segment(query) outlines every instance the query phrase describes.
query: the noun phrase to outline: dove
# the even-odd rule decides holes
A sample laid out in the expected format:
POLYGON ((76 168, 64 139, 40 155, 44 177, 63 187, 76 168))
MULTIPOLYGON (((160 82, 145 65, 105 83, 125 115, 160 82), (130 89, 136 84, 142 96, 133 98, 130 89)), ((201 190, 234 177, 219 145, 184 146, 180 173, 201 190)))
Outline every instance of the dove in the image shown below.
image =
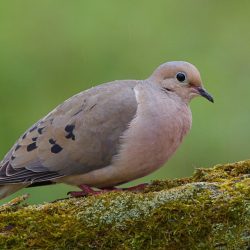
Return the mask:
POLYGON ((192 116, 189 104, 194 97, 201 96, 213 103, 213 97, 204 89, 199 71, 194 65, 183 61, 174 61, 165 63, 156 68, 152 75, 145 80, 119 80, 102 84, 79 93, 68 99, 31 127, 21 136, 0 163, 0 195, 1 199, 25 187, 56 183, 64 183, 80 187, 85 192, 91 192, 92 188, 104 189, 113 189, 120 185, 147 175, 161 167, 175 152, 190 129, 192 122, 192 116))

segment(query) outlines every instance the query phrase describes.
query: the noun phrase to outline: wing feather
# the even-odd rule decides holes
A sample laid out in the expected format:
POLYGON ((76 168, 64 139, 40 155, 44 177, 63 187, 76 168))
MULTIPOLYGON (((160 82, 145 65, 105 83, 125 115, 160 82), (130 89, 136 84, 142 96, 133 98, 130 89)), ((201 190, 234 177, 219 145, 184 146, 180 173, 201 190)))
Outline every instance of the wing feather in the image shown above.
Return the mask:
POLYGON ((35 124, 23 134, 12 148, 6 155, 0 165, 0 185, 7 183, 41 182, 55 179, 67 175, 72 175, 86 173, 93 170, 104 167, 110 164, 113 156, 118 152, 120 138, 136 114, 137 104, 133 89, 137 81, 115 81, 115 82, 104 84, 80 93, 72 97, 60 105, 45 117, 35 124))

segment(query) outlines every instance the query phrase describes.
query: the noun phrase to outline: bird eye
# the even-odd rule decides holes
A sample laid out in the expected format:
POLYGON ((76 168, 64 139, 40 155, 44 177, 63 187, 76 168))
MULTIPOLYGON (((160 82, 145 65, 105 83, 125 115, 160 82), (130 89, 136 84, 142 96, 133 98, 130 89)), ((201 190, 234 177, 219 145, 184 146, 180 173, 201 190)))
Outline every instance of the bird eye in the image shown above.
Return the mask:
POLYGON ((184 82, 186 80, 186 76, 185 73, 180 72, 176 74, 176 77, 179 82, 184 82))

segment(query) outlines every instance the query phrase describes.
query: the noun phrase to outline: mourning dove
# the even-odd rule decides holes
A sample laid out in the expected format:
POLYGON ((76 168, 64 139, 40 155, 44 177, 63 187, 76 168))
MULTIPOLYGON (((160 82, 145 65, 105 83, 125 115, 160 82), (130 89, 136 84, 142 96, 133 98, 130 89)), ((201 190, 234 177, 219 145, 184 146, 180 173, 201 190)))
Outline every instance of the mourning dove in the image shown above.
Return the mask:
POLYGON ((102 188, 111 187, 148 175, 163 165, 174 153, 191 127, 192 119, 189 103, 192 98, 201 95, 213 103, 213 99, 203 87, 199 71, 192 64, 180 61, 164 63, 157 68, 150 77, 145 80, 120 80, 102 84, 79 93, 64 102, 43 118, 36 123, 21 136, 4 158, 0 164, 0 198, 4 198, 20 189, 34 184, 41 185, 45 183, 64 183, 79 186, 102 188))

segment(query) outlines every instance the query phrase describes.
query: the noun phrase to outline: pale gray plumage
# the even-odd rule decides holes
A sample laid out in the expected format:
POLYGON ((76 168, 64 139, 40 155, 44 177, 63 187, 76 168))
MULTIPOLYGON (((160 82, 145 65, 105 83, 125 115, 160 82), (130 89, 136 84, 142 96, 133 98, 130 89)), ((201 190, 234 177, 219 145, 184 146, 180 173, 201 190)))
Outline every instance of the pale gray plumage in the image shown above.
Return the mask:
POLYGON ((143 81, 135 80, 123 80, 106 83, 82 92, 72 97, 60 105, 45 117, 39 121, 24 133, 4 158, 0 165, 0 198, 5 197, 23 187, 28 186, 33 183, 39 183, 50 180, 54 182, 62 182, 74 185, 86 184, 92 186, 101 188, 114 186, 146 175, 163 165, 176 150, 191 126, 191 112, 188 106, 189 101, 195 96, 201 95, 213 102, 212 98, 202 87, 202 83, 198 70, 191 64, 184 62, 172 62, 161 65, 148 79, 143 81), (177 78, 178 73, 184 74, 185 80, 180 74, 177 78))

